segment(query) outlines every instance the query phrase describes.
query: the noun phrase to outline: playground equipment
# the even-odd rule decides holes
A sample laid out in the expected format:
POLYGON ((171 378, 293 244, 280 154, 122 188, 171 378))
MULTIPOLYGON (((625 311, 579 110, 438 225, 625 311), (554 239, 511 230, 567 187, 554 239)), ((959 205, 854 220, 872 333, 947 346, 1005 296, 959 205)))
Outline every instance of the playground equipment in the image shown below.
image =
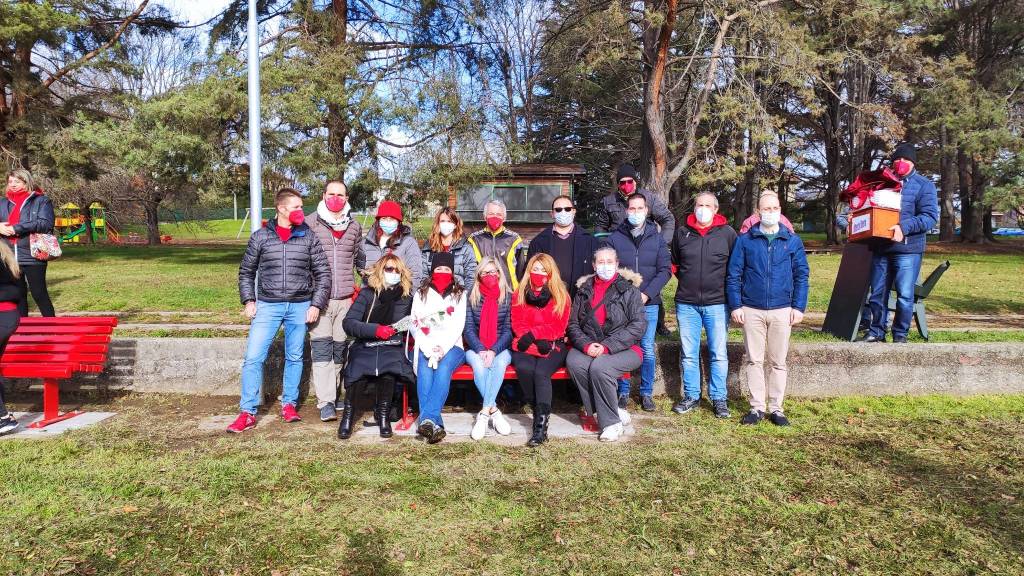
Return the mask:
MULTIPOLYGON (((80 207, 72 203, 68 203, 61 206, 58 210, 58 215, 55 219, 55 226, 56 234, 63 243, 79 243, 84 235, 88 232, 85 216, 81 214, 80 207)), ((92 232, 92 239, 95 242, 108 240, 108 226, 105 216, 105 208, 100 202, 94 202, 89 207, 92 232)), ((115 232, 111 230, 110 241, 118 242, 114 236, 115 232)))

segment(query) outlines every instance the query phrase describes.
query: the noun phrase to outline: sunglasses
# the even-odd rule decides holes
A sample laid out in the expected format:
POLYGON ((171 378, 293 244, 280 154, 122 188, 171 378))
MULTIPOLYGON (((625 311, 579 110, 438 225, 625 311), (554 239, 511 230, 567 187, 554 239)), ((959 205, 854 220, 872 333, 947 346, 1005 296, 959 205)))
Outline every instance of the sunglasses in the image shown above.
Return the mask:
POLYGON ((576 209, 575 208, 570 206, 571 207, 557 207, 553 208, 553 211, 557 213, 563 212, 572 212, 576 209))
POLYGON ((398 268, 394 266, 385 266, 383 271, 391 273, 398 272, 398 268))

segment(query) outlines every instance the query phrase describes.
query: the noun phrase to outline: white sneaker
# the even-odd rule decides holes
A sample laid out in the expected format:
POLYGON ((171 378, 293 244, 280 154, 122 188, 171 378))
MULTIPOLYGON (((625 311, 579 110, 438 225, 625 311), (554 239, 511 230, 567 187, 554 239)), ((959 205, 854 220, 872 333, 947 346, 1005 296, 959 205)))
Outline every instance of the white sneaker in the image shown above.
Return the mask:
POLYGON ((500 410, 497 410, 490 414, 491 423, 498 434, 505 436, 509 435, 511 432, 511 427, 509 422, 503 415, 500 410))
POLYGON ((482 412, 477 414, 474 424, 471 431, 471 438, 474 440, 480 440, 485 437, 490 420, 490 416, 487 414, 482 412))
POLYGON ((631 415, 626 410, 619 408, 618 411, 618 415, 623 426, 628 426, 631 422, 631 415))
POLYGON ((613 442, 618 441, 622 433, 622 424, 613 424, 603 429, 599 437, 599 441, 604 442, 613 442))

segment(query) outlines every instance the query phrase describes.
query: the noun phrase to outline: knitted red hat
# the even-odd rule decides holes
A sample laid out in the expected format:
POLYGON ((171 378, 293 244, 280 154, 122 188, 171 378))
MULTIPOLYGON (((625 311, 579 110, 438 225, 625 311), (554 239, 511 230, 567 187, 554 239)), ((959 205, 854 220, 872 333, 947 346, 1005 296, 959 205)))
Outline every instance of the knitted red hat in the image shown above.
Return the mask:
POLYGON ((391 201, 383 201, 378 207, 376 214, 376 218, 379 219, 383 217, 390 217, 402 221, 403 219, 401 206, 397 202, 391 201))

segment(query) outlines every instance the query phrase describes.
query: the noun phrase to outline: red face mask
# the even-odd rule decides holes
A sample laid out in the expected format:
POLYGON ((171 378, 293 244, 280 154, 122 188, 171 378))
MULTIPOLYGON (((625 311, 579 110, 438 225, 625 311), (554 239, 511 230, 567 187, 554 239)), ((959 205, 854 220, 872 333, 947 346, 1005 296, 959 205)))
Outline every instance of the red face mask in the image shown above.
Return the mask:
POLYGON ((433 272, 431 277, 432 283, 439 293, 444 293, 447 288, 452 284, 453 274, 449 272, 433 272))
POLYGON ((489 290, 496 290, 499 286, 498 276, 494 275, 488 275, 486 276, 481 276, 481 285, 485 288, 489 290))
POLYGON ((539 290, 541 288, 546 284, 548 280, 548 276, 547 274, 531 272, 530 275, 530 282, 532 287, 539 290))
POLYGON ((486 223, 489 229, 493 231, 497 231, 503 224, 503 218, 495 216, 491 216, 486 218, 486 223))
POLYGON ((303 210, 300 209, 289 212, 288 219, 293 226, 298 226, 304 224, 304 215, 303 210))
POLYGON ((328 210, 332 212, 339 212, 344 209, 346 202, 345 198, 340 197, 336 196, 330 196, 325 199, 325 204, 328 210))
POLYGON ((636 181, 630 182, 624 182, 618 184, 618 188, 620 192, 623 196, 627 196, 635 192, 636 188, 636 181))
POLYGON ((900 158, 893 162, 893 170, 900 178, 907 176, 913 169, 913 164, 905 159, 900 158))

